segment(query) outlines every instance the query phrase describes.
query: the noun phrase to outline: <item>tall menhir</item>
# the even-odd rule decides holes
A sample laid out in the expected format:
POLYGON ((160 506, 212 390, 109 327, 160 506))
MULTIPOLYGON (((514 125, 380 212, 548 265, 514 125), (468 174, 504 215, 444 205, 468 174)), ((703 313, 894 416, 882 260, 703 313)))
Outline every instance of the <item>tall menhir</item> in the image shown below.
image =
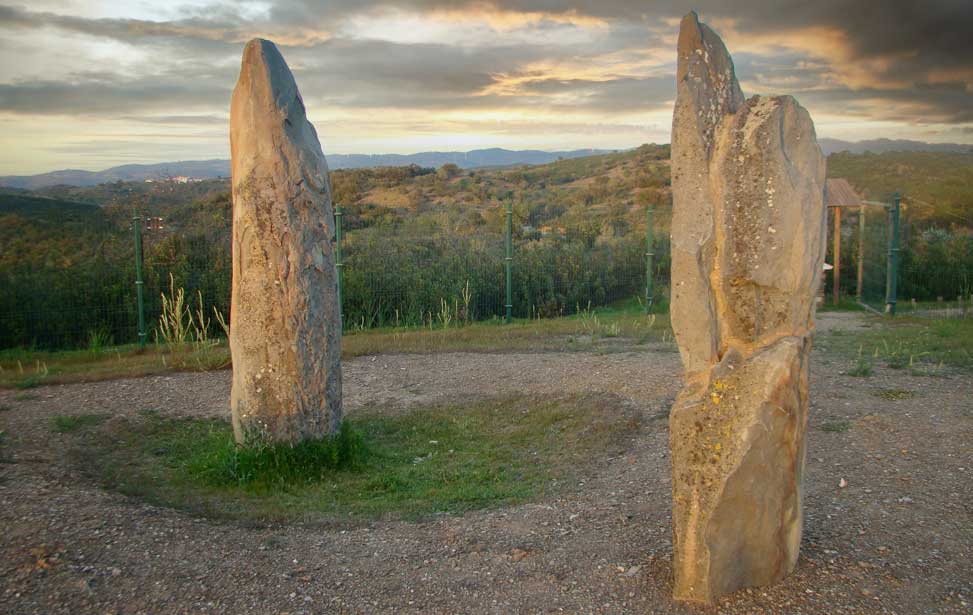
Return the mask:
POLYGON ((677 93, 672 132, 672 323, 684 365, 686 383, 675 402, 669 419, 672 460, 675 598, 710 603, 736 588, 774 583, 789 573, 797 562, 802 530, 801 493, 808 408, 808 366, 816 291, 824 258, 825 210, 823 200, 825 165, 809 114, 791 96, 744 98, 735 75, 732 61, 720 38, 691 12, 681 22, 678 44, 677 93))
POLYGON ((328 169, 315 129, 307 119, 304 104, 289 68, 274 43, 256 38, 245 46, 239 79, 232 96, 230 129, 232 168, 233 230, 232 235, 232 285, 230 343, 233 365, 231 408, 235 436, 239 443, 300 441, 327 437, 336 433, 342 419, 340 347, 341 319, 333 245, 334 225, 328 169))

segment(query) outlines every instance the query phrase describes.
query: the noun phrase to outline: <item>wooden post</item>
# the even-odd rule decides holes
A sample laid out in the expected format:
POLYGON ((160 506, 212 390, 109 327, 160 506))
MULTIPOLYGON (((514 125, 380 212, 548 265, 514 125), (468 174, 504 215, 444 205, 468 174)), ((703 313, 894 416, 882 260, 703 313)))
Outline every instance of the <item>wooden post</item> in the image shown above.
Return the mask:
POLYGON ((834 228, 833 251, 833 303, 838 306, 840 299, 840 240, 841 208, 836 206, 832 208, 834 213, 834 228))
POLYGON ((865 207, 863 204, 859 209, 859 226, 858 249, 857 276, 857 284, 856 293, 858 302, 862 302, 863 298, 863 275, 865 254, 864 256, 866 222, 865 215, 865 207))

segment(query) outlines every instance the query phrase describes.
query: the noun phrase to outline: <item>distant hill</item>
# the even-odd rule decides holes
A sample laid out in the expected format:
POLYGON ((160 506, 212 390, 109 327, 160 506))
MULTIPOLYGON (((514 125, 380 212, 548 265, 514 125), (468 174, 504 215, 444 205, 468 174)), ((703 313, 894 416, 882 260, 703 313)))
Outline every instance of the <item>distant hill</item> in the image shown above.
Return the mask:
POLYGON ((552 152, 537 150, 509 150, 496 148, 459 152, 427 152, 405 155, 390 154, 374 155, 327 155, 330 169, 338 169, 418 165, 424 167, 438 167, 451 162, 462 168, 471 168, 505 166, 524 164, 536 165, 545 164, 559 160, 609 153, 611 150, 588 149, 552 152))
POLYGON ((947 227, 955 225, 973 229, 973 153, 891 151, 879 154, 855 154, 844 152, 828 156, 828 177, 846 178, 857 191, 867 199, 886 201, 894 191, 902 195, 912 221, 924 225, 937 225, 947 227))
MULTIPOLYGON (((391 166, 407 166, 413 164, 425 167, 438 167, 450 162, 462 168, 470 168, 524 164, 545 164, 559 160, 608 153, 609 150, 588 149, 567 151, 511 150, 493 148, 460 152, 424 152, 406 155, 392 154, 366 155, 353 154, 349 155, 336 154, 326 155, 330 169, 340 169, 391 166)), ((63 170, 28 176, 10 176, 0 177, 0 186, 33 190, 57 185, 90 186, 119 181, 143 181, 147 179, 162 179, 181 176, 204 179, 230 176, 230 160, 183 161, 152 164, 135 164, 119 166, 96 172, 80 170, 63 170)))
POLYGON ((0 185, 9 187, 33 190, 56 185, 91 186, 119 181, 142 181, 146 179, 160 179, 168 177, 182 176, 198 178, 211 178, 229 176, 229 160, 207 160, 205 161, 184 161, 154 164, 133 164, 120 166, 96 172, 80 170, 62 170, 30 176, 12 176, 0 177, 0 185))
POLYGON ((28 194, 22 194, 3 192, 0 196, 0 216, 14 215, 55 224, 62 224, 66 221, 75 219, 84 220, 102 218, 102 210, 98 205, 53 198, 41 197, 28 194))
MULTIPOLYGON (((411 154, 331 154, 326 156, 331 170, 379 167, 402 167, 412 165, 437 168, 450 162, 464 169, 521 165, 543 165, 562 159, 570 159, 610 153, 617 150, 582 149, 566 151, 514 150, 493 148, 458 152, 422 152, 411 154)), ((92 186, 120 181, 132 182, 182 176, 200 179, 226 178, 231 174, 229 160, 214 159, 198 161, 181 161, 152 164, 133 164, 114 167, 102 171, 62 170, 27 176, 0 176, 0 186, 33 190, 59 185, 72 186, 92 186)), ((880 139, 852 142, 822 137, 819 142, 825 155, 846 151, 855 154, 871 152, 876 154, 895 151, 912 152, 967 153, 973 152, 973 145, 952 143, 928 143, 919 141, 880 139)))
POLYGON ((819 143, 825 155, 847 151, 854 154, 862 154, 868 152, 876 154, 895 151, 906 152, 966 153, 973 153, 973 145, 952 143, 928 143, 919 141, 903 140, 878 139, 853 142, 827 138, 819 138, 819 143))
POLYGON ((10 193, 0 193, 0 270, 10 267, 35 267, 47 264, 62 266, 76 261, 82 255, 89 257, 98 250, 101 244, 100 237, 110 229, 112 223, 104 209, 96 205, 65 200, 10 193))

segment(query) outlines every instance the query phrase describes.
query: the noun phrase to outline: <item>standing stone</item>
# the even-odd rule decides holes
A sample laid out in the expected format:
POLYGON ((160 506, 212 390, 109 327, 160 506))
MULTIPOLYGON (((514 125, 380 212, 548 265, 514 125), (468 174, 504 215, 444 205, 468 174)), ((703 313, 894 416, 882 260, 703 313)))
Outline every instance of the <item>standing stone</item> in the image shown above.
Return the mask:
POLYGON ((336 433, 342 417, 340 348, 341 316, 337 296, 337 276, 332 244, 334 224, 327 164, 313 126, 307 120, 304 104, 289 68, 273 43, 256 38, 245 46, 239 80, 233 92, 230 124, 233 214, 232 257, 233 261, 230 342, 233 366, 231 405, 235 436, 238 443, 261 441, 291 442, 322 438, 336 433))
POLYGON ((670 417, 670 444, 672 460, 675 598, 710 603, 737 588, 775 583, 790 572, 796 564, 802 532, 801 487, 805 453, 804 440, 808 409, 808 365, 815 296, 823 261, 826 229, 823 196, 825 165, 809 114, 791 96, 744 98, 734 73, 733 62, 720 38, 691 12, 682 20, 678 43, 677 93, 672 132, 672 323, 685 369, 686 384, 675 401, 670 417))

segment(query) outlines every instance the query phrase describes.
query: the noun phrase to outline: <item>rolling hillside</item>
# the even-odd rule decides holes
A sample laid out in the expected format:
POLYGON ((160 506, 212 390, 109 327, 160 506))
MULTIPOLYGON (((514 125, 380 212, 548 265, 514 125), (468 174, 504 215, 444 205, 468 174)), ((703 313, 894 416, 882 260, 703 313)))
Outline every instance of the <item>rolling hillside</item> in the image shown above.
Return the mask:
MULTIPOLYGON (((181 161, 152 164, 135 164, 113 167, 102 171, 62 170, 27 176, 10 176, 0 177, 0 186, 23 189, 35 190, 56 186, 77 186, 86 187, 113 182, 140 182, 146 180, 161 180, 179 176, 200 179, 214 179, 230 177, 230 161, 222 159, 197 161, 181 161)), ((418 165, 426 167, 436 167, 446 164, 454 164, 462 168, 468 168, 506 166, 518 164, 542 164, 558 160, 600 154, 607 151, 590 149, 566 151, 512 150, 492 148, 460 152, 423 152, 405 155, 395 154, 364 155, 358 154, 329 154, 327 159, 331 169, 418 165)))
MULTIPOLYGON (((512 199, 518 228, 583 229, 583 233, 621 235, 644 224, 644 205, 657 205, 657 222, 664 231, 670 202, 668 145, 645 145, 627 152, 565 159, 541 165, 468 169, 450 163, 434 168, 419 165, 337 170, 332 172, 333 199, 345 208, 348 229, 382 225, 404 225, 446 228, 461 233, 500 229, 503 221, 501 201, 512 199)), ((925 225, 973 227, 973 153, 890 152, 882 154, 834 154, 829 157, 828 176, 845 178, 868 199, 886 199, 896 189, 903 194, 911 218, 925 225)), ((218 202, 228 207, 228 181, 224 179, 185 184, 170 183, 118 182, 91 187, 50 187, 34 194, 72 202, 96 204, 129 212, 135 204, 148 215, 165 216, 171 224, 197 225, 200 204, 218 202)), ((208 224, 221 226, 226 222, 209 217, 208 224)))
MULTIPOLYGON (((668 146, 645 145, 628 152, 567 159, 541 165, 467 170, 453 164, 336 170, 332 174, 335 201, 344 208, 345 312, 351 327, 366 328, 404 322, 413 326, 429 322, 444 300, 472 289, 471 312, 481 319, 496 315, 502 306, 498 281, 503 255, 504 202, 513 203, 516 258, 514 289, 518 317, 569 313, 592 301, 597 306, 637 295, 644 287, 646 205, 656 205, 656 253, 654 270, 663 302, 669 272, 668 235, 671 207, 668 146)), ((195 183, 116 182, 92 187, 54 187, 31 194, 0 190, 0 286, 0 346, 76 347, 101 334, 117 340, 134 340, 132 212, 164 218, 163 228, 144 232, 146 303, 150 320, 157 317, 170 274, 194 296, 226 313, 229 294, 231 203, 226 179, 195 183)), ((901 257, 909 275, 900 280, 902 295, 924 299, 967 293, 973 270, 973 155, 946 153, 889 153, 874 155, 837 154, 830 157, 829 174, 846 178, 870 199, 883 199, 896 188, 905 194, 907 238, 901 257)))

